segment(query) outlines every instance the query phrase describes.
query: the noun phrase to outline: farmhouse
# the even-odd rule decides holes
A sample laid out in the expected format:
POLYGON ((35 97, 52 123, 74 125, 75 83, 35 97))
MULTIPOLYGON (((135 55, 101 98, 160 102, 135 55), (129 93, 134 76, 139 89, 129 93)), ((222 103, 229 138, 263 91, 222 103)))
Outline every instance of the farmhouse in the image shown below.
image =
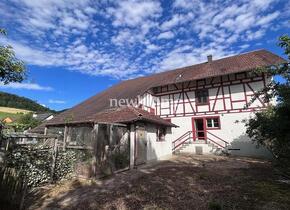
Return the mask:
POLYGON ((15 121, 15 119, 11 117, 6 117, 2 119, 2 122, 5 123, 11 123, 15 121))
MULTIPOLYGON (((246 106, 256 92, 265 86, 272 78, 265 74, 253 72, 255 68, 281 64, 286 62, 282 58, 266 50, 259 50, 215 60, 209 55, 207 61, 199 64, 135 79, 124 81, 96 95, 55 117, 44 125, 46 134, 56 132, 63 135, 64 145, 85 145, 89 142, 99 141, 100 134, 91 134, 102 130, 110 134, 103 135, 102 139, 108 139, 108 146, 113 140, 114 126, 118 128, 125 128, 120 136, 121 140, 114 141, 116 145, 126 137, 128 143, 131 166, 156 159, 161 159, 176 153, 186 152, 199 154, 212 153, 217 154, 225 152, 235 155, 256 156, 269 156, 268 152, 263 148, 257 148, 245 134, 245 121, 255 112, 265 109, 269 104, 264 102, 259 98, 249 106, 246 106), (108 127, 104 125, 114 125, 108 127)), ((100 148, 99 144, 96 149, 100 148)))

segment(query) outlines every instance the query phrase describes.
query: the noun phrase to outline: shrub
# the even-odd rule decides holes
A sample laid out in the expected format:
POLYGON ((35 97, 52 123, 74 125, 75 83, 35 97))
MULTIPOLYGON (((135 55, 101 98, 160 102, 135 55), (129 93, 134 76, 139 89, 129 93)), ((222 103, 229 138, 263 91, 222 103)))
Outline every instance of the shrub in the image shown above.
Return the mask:
POLYGON ((22 175, 27 178, 27 182, 28 187, 34 187, 42 185, 52 180, 56 181, 61 180, 67 177, 74 172, 74 165, 77 159, 77 155, 78 151, 69 150, 67 151, 59 151, 57 155, 54 173, 52 178, 51 169, 52 171, 52 157, 51 150, 47 148, 33 148, 17 147, 6 154, 5 161, 6 166, 11 168, 15 168, 21 171, 22 175))

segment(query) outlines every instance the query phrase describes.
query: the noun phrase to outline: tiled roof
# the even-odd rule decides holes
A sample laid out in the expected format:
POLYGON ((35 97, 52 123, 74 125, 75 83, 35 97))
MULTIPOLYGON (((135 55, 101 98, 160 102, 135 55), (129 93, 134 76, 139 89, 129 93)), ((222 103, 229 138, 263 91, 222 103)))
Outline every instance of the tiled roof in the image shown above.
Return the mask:
POLYGON ((151 122, 156 124, 163 125, 171 127, 175 127, 177 126, 157 116, 139 108, 130 107, 126 106, 127 107, 122 107, 114 109, 110 109, 102 112, 97 113, 96 115, 92 116, 92 119, 99 123, 125 123, 137 121, 142 121, 151 122))
POLYGON ((124 81, 96 95, 68 110, 58 115, 48 122, 51 124, 58 124, 66 122, 69 118, 69 122, 85 122, 98 121, 98 117, 103 116, 98 113, 110 108, 110 99, 133 99, 149 90, 150 88, 168 84, 176 83, 176 78, 179 77, 178 82, 194 80, 239 72, 250 71, 256 68, 278 64, 285 63, 286 61, 280 57, 266 50, 258 50, 251 52, 215 60, 187 67, 160 73, 145 77, 142 77, 130 80, 124 81))
MULTIPOLYGON (((67 123, 81 123, 85 122, 90 123, 127 123, 137 121, 143 121, 171 127, 177 127, 176 125, 168 121, 146 111, 142 109, 133 107, 131 106, 123 106, 125 107, 120 107, 112 109, 107 109, 94 115, 90 117, 85 121, 67 121, 67 123)), ((54 125, 58 124, 54 122, 50 122, 53 120, 47 122, 44 124, 48 126, 50 125, 54 125)), ((39 127, 44 128, 43 126, 38 126, 37 128, 39 127)), ((40 129, 36 129, 34 130, 38 130, 40 129)), ((62 124, 64 123, 59 123, 62 124)))

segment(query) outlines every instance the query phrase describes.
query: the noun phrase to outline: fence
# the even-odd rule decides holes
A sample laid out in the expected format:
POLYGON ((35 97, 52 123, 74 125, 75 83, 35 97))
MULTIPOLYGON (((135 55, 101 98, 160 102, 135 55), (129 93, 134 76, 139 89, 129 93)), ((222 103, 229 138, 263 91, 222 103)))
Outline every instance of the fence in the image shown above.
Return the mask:
POLYGON ((87 124, 89 125, 79 125, 67 126, 64 128, 49 128, 47 132, 52 134, 56 131, 63 130, 63 139, 59 139, 59 145, 63 145, 59 149, 63 151, 74 151, 76 158, 74 167, 75 171, 74 171, 77 176, 89 178, 90 177, 99 177, 109 175, 128 168, 130 163, 129 136, 129 131, 126 126, 118 124, 101 124, 93 125, 87 124))
POLYGON ((14 133, 6 134, 5 138, 1 140, 0 145, 1 150, 5 152, 5 161, 1 168, 0 175, 0 189, 3 202, 8 204, 11 203, 21 207, 26 190, 32 187, 38 186, 65 178, 69 175, 87 178, 96 178, 110 175, 129 168, 130 162, 130 156, 129 131, 126 126, 118 124, 100 124, 96 125, 79 125, 60 127, 55 127, 47 128, 47 135, 35 134, 14 133))
MULTIPOLYGON (((31 158, 39 159, 43 159, 44 156, 50 166, 45 166, 50 172, 50 181, 57 180, 59 176, 59 171, 64 174, 64 169, 69 165, 73 168, 68 171, 75 175, 87 178, 105 176, 129 168, 130 162, 130 157, 129 130, 126 126, 119 124, 97 124, 95 125, 86 124, 59 127, 48 127, 46 135, 36 134, 12 133, 6 135, 6 139, 0 142, 2 150, 18 151, 22 155, 15 162, 22 162, 24 152, 29 160, 24 160, 29 162, 31 158)), ((30 163, 34 167, 38 167, 37 163, 30 163)), ((38 166, 43 169, 44 166, 38 166)), ((17 157, 10 157, 15 159, 17 157)))
POLYGON ((26 194, 27 188, 27 184, 24 177, 21 176, 21 172, 16 170, 12 168, 2 167, 0 167, 0 197, 1 209, 22 209, 24 200, 26 194))

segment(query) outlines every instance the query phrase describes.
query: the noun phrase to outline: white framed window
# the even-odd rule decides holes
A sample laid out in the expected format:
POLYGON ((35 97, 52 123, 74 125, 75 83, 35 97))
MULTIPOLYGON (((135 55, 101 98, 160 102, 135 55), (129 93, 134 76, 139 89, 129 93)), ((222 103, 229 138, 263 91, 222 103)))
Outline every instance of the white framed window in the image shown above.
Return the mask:
POLYGON ((206 120, 207 124, 207 128, 220 128, 220 121, 218 117, 213 117, 215 118, 207 118, 206 120))

